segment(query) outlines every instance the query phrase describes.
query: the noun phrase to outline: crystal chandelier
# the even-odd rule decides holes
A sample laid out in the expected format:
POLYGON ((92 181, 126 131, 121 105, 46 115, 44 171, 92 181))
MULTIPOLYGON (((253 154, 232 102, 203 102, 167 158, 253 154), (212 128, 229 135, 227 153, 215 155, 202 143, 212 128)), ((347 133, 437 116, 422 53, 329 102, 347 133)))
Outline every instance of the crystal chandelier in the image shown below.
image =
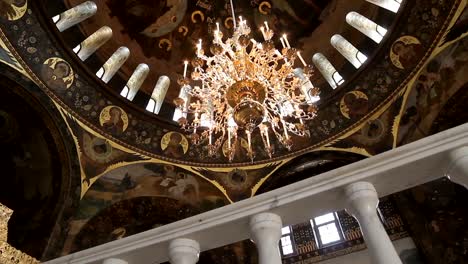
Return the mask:
POLYGON ((210 55, 204 52, 201 39, 196 48, 196 57, 190 62, 193 69, 189 79, 187 75, 188 61, 184 62, 184 77, 178 82, 181 87, 180 96, 173 101, 181 115, 178 121, 183 129, 190 132, 194 144, 207 144, 209 156, 214 155, 221 148, 231 162, 236 151, 245 151, 253 162, 256 153, 252 150, 252 140, 254 133, 258 133, 263 143, 262 147, 271 159, 274 150, 272 139, 273 134, 284 147, 290 150, 293 143, 291 136, 309 136, 303 122, 315 118, 317 109, 314 103, 318 100, 319 90, 311 84, 309 79, 313 71, 311 66, 306 64, 299 51, 291 47, 285 34, 280 39, 283 47, 280 51, 276 49, 272 39, 274 34, 266 22, 260 29, 265 41, 261 43, 250 37, 251 29, 241 17, 238 23, 234 22, 234 34, 229 38, 224 38, 218 23, 213 37, 213 41, 210 45, 210 55), (303 63, 303 68, 293 68, 297 58, 303 63))

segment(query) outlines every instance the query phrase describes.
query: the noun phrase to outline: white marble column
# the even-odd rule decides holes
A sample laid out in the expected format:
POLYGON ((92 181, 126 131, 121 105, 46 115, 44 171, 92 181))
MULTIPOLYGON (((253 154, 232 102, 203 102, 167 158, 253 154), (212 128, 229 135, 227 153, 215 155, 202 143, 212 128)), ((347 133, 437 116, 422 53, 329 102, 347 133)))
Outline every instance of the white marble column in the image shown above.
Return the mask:
POLYGON ((171 241, 169 245, 169 259, 171 264, 194 264, 198 262, 200 251, 200 247, 198 242, 190 239, 185 239, 176 239, 171 241))
POLYGON ((381 264, 402 264, 402 263, 388 235, 377 214, 377 207, 379 202, 376 190, 372 184, 367 182, 356 182, 345 187, 345 194, 347 201, 347 211, 356 218, 359 223, 365 241, 369 251, 372 263, 381 264))
POLYGON ((129 264, 129 263, 123 260, 114 258, 109 258, 111 259, 107 259, 103 261, 103 264, 129 264))
POLYGON ((468 189, 468 146, 465 146, 452 151, 449 156, 450 160, 450 164, 446 174, 447 177, 452 181, 463 186, 468 189))
POLYGON ((258 251, 260 264, 282 264, 281 257, 279 250, 279 242, 281 238, 282 221, 279 215, 268 213, 262 213, 254 216, 250 219, 250 230, 251 238, 256 245, 258 251))

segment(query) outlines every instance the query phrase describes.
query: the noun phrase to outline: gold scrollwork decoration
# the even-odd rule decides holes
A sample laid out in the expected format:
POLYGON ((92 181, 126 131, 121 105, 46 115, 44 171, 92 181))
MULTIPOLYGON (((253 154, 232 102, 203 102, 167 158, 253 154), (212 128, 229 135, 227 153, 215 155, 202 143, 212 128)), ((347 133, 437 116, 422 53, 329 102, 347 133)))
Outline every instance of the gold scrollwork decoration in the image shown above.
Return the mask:
POLYGON ((184 26, 180 26, 178 30, 179 33, 182 33, 183 36, 187 36, 187 35, 189 31, 188 27, 184 26))
POLYGON ((264 1, 259 5, 258 9, 261 14, 266 15, 270 14, 272 6, 271 3, 267 2, 268 1, 264 1))
POLYGON ((159 48, 164 49, 164 47, 166 51, 170 51, 172 48, 172 43, 169 39, 165 38, 159 41, 159 48))
POLYGON ((224 20, 224 25, 227 29, 231 29, 233 26, 233 24, 234 22, 232 17, 229 17, 224 20))
POLYGON ((196 11, 194 11, 191 16, 192 23, 197 24, 195 23, 201 22, 201 23, 205 21, 205 16, 202 11, 198 10, 196 11), (200 19, 200 21, 197 20, 197 15, 200 19))

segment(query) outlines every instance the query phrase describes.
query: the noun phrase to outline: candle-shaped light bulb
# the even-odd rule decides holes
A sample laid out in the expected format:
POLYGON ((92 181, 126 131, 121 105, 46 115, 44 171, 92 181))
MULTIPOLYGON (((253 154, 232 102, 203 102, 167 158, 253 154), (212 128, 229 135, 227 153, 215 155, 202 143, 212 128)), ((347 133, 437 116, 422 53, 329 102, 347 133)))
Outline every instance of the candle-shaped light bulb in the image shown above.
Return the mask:
POLYGON ((265 29, 262 25, 260 28, 260 30, 262 33, 264 39, 266 40, 266 36, 265 29))
POLYGON ((228 149, 231 149, 231 128, 229 127, 227 128, 228 132, 228 149))
POLYGON ((200 56, 201 55, 202 41, 203 40, 199 39, 199 43, 197 45, 197 55, 200 56))
POLYGON ((268 127, 266 125, 262 125, 261 131, 265 138, 265 143, 268 149, 270 148, 270 142, 268 132, 268 127))
POLYGON ((282 124, 283 122, 284 134, 286 139, 289 139, 288 131, 287 128, 286 123, 283 119, 282 124))
POLYGON ((188 61, 184 61, 184 70, 183 77, 186 78, 188 66, 188 61))
POLYGON ((269 27, 267 21, 264 21, 265 27, 267 31, 269 31, 269 27))
POLYGON ((297 53, 298 57, 304 66, 305 68, 307 65, 307 64, 303 58, 299 50, 297 53))
POLYGON ((219 22, 216 22, 217 30, 219 33, 220 29, 219 22))
POLYGON ((271 147, 270 142, 268 128, 266 128, 265 132, 267 145, 269 149, 271 147))
POLYGON ((282 44, 282 48, 286 48, 285 43, 283 39, 284 38, 280 38, 281 44, 282 44))
POLYGON ((285 34, 283 34, 283 38, 285 42, 287 48, 291 48, 290 44, 287 38, 287 35, 285 34))

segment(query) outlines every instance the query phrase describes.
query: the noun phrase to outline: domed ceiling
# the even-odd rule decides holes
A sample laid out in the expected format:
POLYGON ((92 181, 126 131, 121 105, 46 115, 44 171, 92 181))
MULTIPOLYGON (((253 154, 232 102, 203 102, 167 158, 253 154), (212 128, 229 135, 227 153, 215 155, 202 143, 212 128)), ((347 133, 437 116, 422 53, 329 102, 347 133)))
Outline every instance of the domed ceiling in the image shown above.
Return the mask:
MULTIPOLYGON (((291 44, 301 49, 307 63, 316 52, 323 53, 346 80, 334 90, 318 71, 311 81, 322 91, 317 118, 306 124, 309 136, 304 138, 294 138, 295 144, 291 152, 275 142, 275 152, 272 159, 265 153, 258 138, 253 138, 256 155, 253 163, 241 152, 235 154, 234 161, 230 163, 222 151, 209 157, 203 144, 197 145, 172 120, 172 101, 179 93, 177 81, 183 70, 182 60, 192 58, 194 43, 201 37, 206 45, 211 42, 210 32, 214 22, 221 22, 222 27, 229 35, 230 17, 228 1, 110 1, 95 1, 99 9, 94 16, 63 32, 57 30, 52 17, 85 1, 81 0, 0 1, 0 60, 34 81, 53 101, 74 139, 81 171, 81 189, 74 194, 81 197, 78 210, 67 228, 68 236, 65 243, 57 242, 50 254, 63 254, 113 240, 247 198, 400 146, 430 134, 432 125, 441 126, 453 115, 445 116, 442 112, 453 113, 449 105, 462 105, 466 96, 467 43, 465 21, 468 13, 461 14, 467 2, 458 0, 430 1, 423 0, 403 1, 399 11, 394 13, 363 0, 307 1, 234 1, 237 15, 242 15, 254 28, 265 20, 279 33, 288 33, 291 44), (378 45, 347 23, 344 18, 351 11, 356 11, 389 30, 378 45), (113 28, 113 36, 86 61, 81 61, 72 49, 102 26, 113 28), (132 54, 108 85, 98 78, 95 73, 119 46, 127 46, 132 54), (356 70, 330 43, 330 37, 339 33, 368 57, 368 61, 356 70), (140 62, 150 65, 150 75, 132 102, 119 95, 129 77, 140 62), (171 83, 162 112, 158 115, 147 112, 145 106, 160 75, 170 76, 171 83), (139 222, 130 217, 137 210, 139 222)), ((254 37, 261 39, 257 31, 254 37)))
MULTIPOLYGON (((208 155, 206 144, 192 144, 190 136, 185 134, 172 119, 172 110, 169 104, 180 93, 176 82, 183 70, 182 60, 191 58, 196 40, 202 36, 204 43, 210 43, 209 35, 215 22, 220 22, 223 30, 229 33, 231 25, 229 1, 97 1, 98 13, 75 27, 61 33, 55 27, 52 17, 84 1, 72 0, 61 2, 43 0, 27 3, 29 9, 18 17, 6 17, 11 29, 5 32, 8 38, 24 40, 13 44, 12 49, 23 55, 20 61, 26 67, 28 74, 46 90, 64 110, 83 126, 103 136, 120 148, 162 161, 196 167, 241 167, 283 162, 298 156, 327 146, 357 132, 366 124, 387 110, 435 48, 434 43, 439 42, 459 6, 456 0, 433 3, 429 6, 418 2, 404 1, 398 13, 394 13, 363 0, 307 1, 234 1, 236 15, 241 15, 254 26, 265 20, 279 33, 287 32, 292 45, 304 50, 303 54, 309 64, 314 53, 321 52, 326 56, 345 79, 345 83, 333 90, 317 71, 311 81, 321 89, 318 117, 306 123, 307 137, 293 137, 294 145, 290 151, 276 142, 271 143, 274 150, 272 159, 262 147, 260 136, 252 138, 255 155, 253 164, 247 155, 243 155, 242 143, 231 164, 222 149, 214 155, 208 155), (88 60, 82 62, 71 49, 102 26, 110 26, 114 32, 112 38, 88 60), (351 11, 356 11, 389 30, 378 45, 347 23, 345 17, 351 11), (129 60, 122 67, 115 78, 106 85, 94 74, 119 46, 127 46, 131 53, 129 60), (150 67, 150 75, 138 95, 142 100, 129 101, 118 95, 138 63, 147 63, 150 67), (368 56, 369 60, 357 70, 336 50, 330 44, 330 37, 339 33, 368 56), (143 110, 156 81, 162 75, 169 76, 172 84, 166 97, 166 105, 159 116, 143 110), (415 16, 411 14, 427 14, 415 16)), ((256 30, 253 37, 261 38, 256 30)))

